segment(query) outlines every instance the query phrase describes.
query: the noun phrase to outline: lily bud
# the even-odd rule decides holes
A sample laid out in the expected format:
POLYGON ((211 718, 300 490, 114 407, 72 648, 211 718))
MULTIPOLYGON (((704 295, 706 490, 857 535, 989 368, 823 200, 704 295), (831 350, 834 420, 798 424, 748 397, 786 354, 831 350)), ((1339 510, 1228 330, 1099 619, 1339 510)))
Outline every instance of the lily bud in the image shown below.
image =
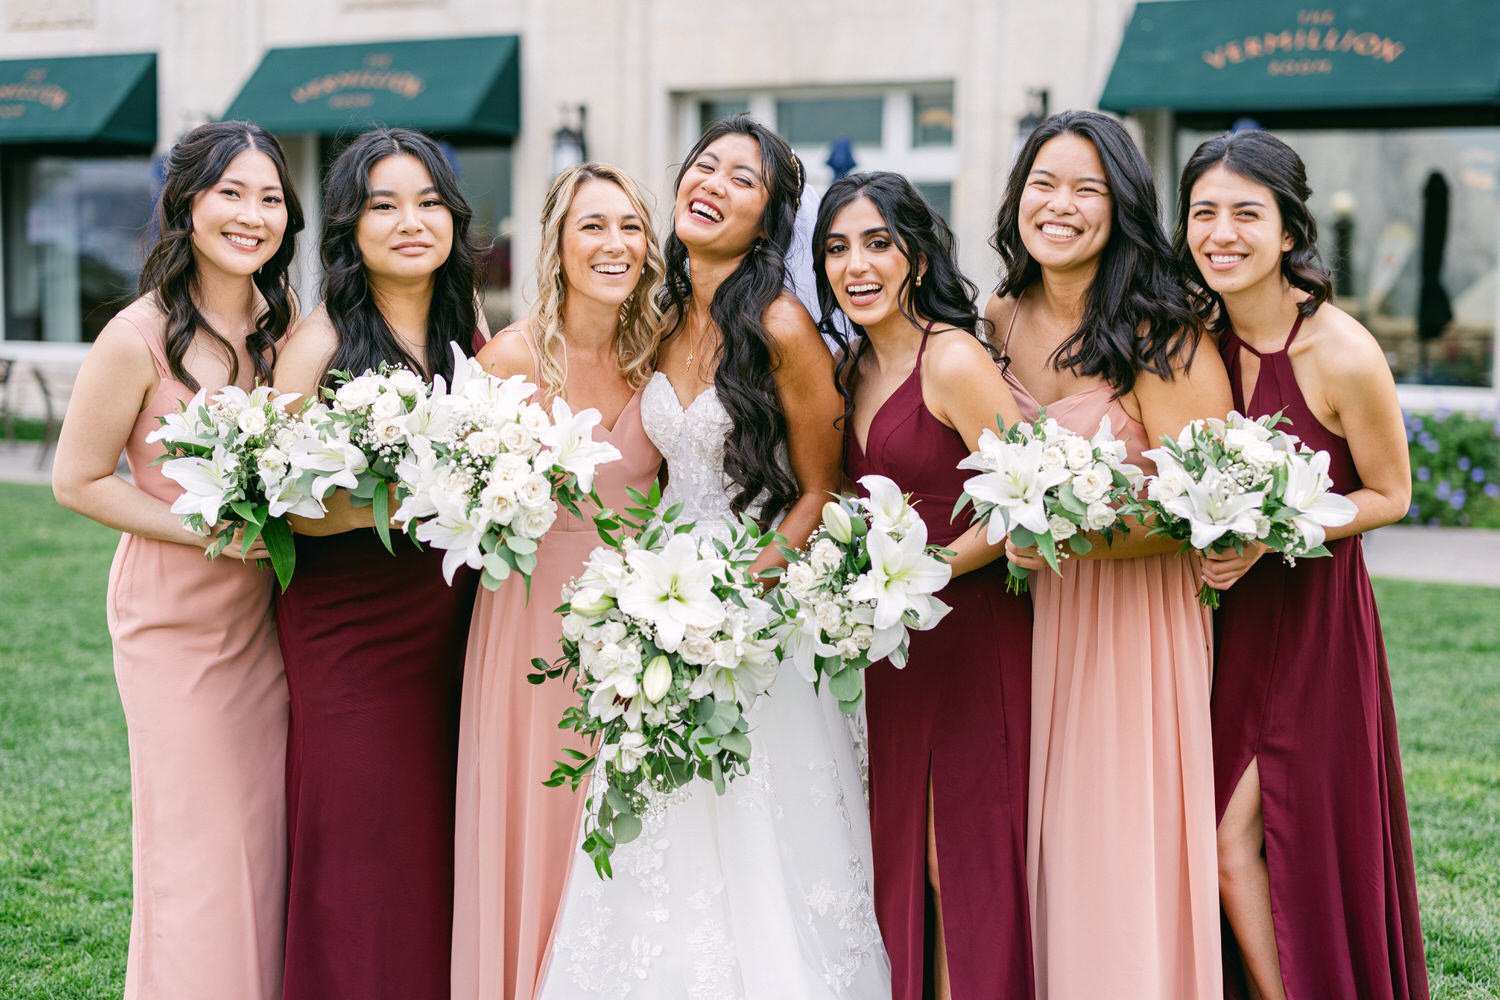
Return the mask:
POLYGON ((822 521, 825 528, 833 539, 841 544, 847 544, 852 540, 853 532, 850 516, 838 501, 829 501, 822 507, 822 521))
POLYGON ((659 701, 668 693, 672 680, 672 671, 670 662, 666 654, 659 654, 652 659, 643 672, 642 681, 642 690, 647 700, 652 703, 659 701))
POLYGON ((573 613, 589 618, 597 618, 603 615, 614 606, 615 601, 600 589, 593 587, 584 587, 576 590, 570 601, 570 608, 573 613))

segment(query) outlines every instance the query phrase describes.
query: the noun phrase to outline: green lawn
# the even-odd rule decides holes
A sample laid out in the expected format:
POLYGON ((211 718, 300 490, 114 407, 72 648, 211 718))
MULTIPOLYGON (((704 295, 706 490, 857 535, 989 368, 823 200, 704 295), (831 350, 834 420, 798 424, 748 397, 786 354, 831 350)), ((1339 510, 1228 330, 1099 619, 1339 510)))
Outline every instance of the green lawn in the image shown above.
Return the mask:
MULTIPOLYGON (((0 996, 9 1000, 119 997, 123 977, 129 917, 129 778, 124 723, 114 687, 104 616, 105 578, 117 535, 55 507, 45 486, 0 485, 0 713, 0 996)), ((1379 581, 1377 588, 1385 623, 1401 730, 1427 952, 1434 993, 1440 1000, 1475 1000, 1500 996, 1500 661, 1500 590, 1379 581)))

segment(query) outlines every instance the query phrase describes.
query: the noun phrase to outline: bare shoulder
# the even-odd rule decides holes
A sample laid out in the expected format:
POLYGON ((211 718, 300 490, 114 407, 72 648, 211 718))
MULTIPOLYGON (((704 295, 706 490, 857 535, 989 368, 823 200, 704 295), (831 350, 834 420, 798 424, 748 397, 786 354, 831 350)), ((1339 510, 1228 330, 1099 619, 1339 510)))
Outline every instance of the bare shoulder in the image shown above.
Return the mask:
POLYGON ((1003 336, 1004 329, 1008 326, 1019 303, 1017 299, 1011 296, 1003 296, 998 293, 993 293, 987 301, 984 310, 984 318, 989 321, 997 332, 997 336, 1003 336))
POLYGON ((767 308, 763 315, 763 322, 777 355, 781 357, 800 357, 810 353, 814 356, 828 357, 831 353, 803 304, 791 292, 783 291, 767 308))
POLYGON ((1315 362, 1318 370, 1339 378, 1347 378, 1374 373, 1389 375, 1389 367, 1382 348, 1366 327, 1349 314, 1329 303, 1324 303, 1305 324, 1308 332, 1314 335, 1306 338, 1306 350, 1315 362))
POLYGON ((158 334, 164 318, 159 308, 149 297, 138 300, 119 312, 103 327, 87 354, 90 359, 116 366, 126 366, 131 373, 154 373, 154 361, 143 330, 124 314, 130 310, 158 326, 158 334))
POLYGON ((940 386, 958 387, 973 384, 980 379, 999 375, 999 369, 994 359, 982 343, 968 331, 951 328, 935 330, 928 338, 923 358, 923 366, 928 378, 936 377, 940 386))
POLYGON ((522 319, 495 333, 476 355, 476 359, 490 373, 502 378, 517 374, 529 377, 533 374, 534 363, 530 341, 531 337, 529 319, 522 319))

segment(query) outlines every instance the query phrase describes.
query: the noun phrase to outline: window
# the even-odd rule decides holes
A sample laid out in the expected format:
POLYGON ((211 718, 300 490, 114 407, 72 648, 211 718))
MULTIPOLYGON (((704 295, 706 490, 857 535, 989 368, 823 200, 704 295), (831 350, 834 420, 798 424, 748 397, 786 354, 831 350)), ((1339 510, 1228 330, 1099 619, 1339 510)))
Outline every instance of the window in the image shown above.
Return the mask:
POLYGON ((949 92, 934 95, 918 94, 912 95, 912 145, 918 147, 949 147, 953 146, 954 120, 953 95, 949 92))
MULTIPOLYGON (((1308 201, 1318 224, 1320 252, 1324 262, 1336 276, 1336 304, 1364 324, 1380 343, 1399 383, 1482 387, 1493 385, 1495 332, 1500 268, 1500 127, 1458 127, 1422 129, 1275 130, 1304 159, 1313 195, 1308 201), (1435 172, 1445 180, 1449 199, 1448 224, 1437 280, 1451 305, 1453 319, 1424 341, 1418 331, 1418 308, 1423 286, 1424 189, 1435 172)), ((1178 162, 1182 164, 1211 132, 1179 132, 1178 162)))
POLYGON ((846 137, 858 144, 877 146, 882 144, 884 101, 880 96, 842 98, 785 98, 776 100, 776 128, 793 146, 808 145, 825 145, 840 137, 846 137))
POLYGON ((945 182, 914 182, 914 186, 939 216, 948 221, 951 215, 952 187, 951 183, 945 182))
POLYGON ((7 153, 2 174, 4 215, 3 226, 5 301, 4 332, 5 339, 75 342, 94 340, 111 317, 135 296, 155 194, 151 159, 145 156, 115 157, 30 156, 7 153))
POLYGON ((740 98, 724 98, 703 100, 699 102, 699 125, 700 131, 706 130, 711 124, 738 113, 748 112, 750 108, 749 100, 740 98))

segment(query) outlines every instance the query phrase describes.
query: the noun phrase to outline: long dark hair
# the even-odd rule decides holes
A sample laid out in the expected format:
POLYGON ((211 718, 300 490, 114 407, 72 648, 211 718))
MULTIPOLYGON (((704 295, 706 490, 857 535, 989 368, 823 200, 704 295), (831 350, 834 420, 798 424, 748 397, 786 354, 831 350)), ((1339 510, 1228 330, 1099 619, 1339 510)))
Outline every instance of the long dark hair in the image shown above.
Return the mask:
MULTIPOLYGON (((674 193, 707 147, 723 136, 737 134, 751 137, 761 149, 761 175, 769 196, 761 220, 763 235, 716 290, 708 312, 723 335, 713 384, 732 424, 726 440, 724 471, 738 489, 730 508, 740 514, 765 493, 759 516, 768 522, 787 509, 801 492, 782 455, 787 437, 787 421, 773 375, 777 361, 763 315, 784 289, 785 256, 792 238, 803 178, 802 164, 782 137, 747 114, 738 114, 710 125, 684 160, 676 178, 674 193)), ((693 293, 687 250, 673 229, 665 243, 666 280, 659 298, 663 311, 675 315, 673 334, 684 322, 693 293)))
POLYGON ((1111 231, 1085 302, 1082 324, 1054 352, 1049 363, 1084 376, 1101 376, 1113 387, 1116 398, 1131 391, 1138 373, 1143 370, 1171 379, 1175 362, 1191 363, 1199 328, 1172 260, 1171 249, 1157 216, 1157 198, 1149 166, 1123 126, 1110 117, 1091 111, 1067 111, 1046 118, 1025 141, 1007 182, 992 241, 1001 258, 1003 272, 998 294, 1016 297, 1040 278, 1040 266, 1024 247, 1019 230, 1020 201, 1041 145, 1062 134, 1074 134, 1092 143, 1102 164, 1111 200, 1111 231))
MULTIPOLYGON (((465 356, 472 356, 477 322, 477 296, 479 284, 478 248, 471 236, 472 211, 461 191, 454 171, 436 143, 422 133, 400 128, 380 128, 357 137, 341 154, 332 167, 325 188, 325 221, 320 245, 325 306, 338 340, 328 368, 358 374, 387 362, 451 379, 453 366, 450 344, 457 344, 465 356), (377 306, 355 232, 368 202, 370 172, 379 161, 399 155, 411 155, 424 166, 453 221, 451 251, 435 274, 433 297, 428 313, 425 366, 406 351, 377 306)), ((327 387, 332 379, 325 373, 322 384, 327 387)))
POLYGON ((853 412, 854 377, 869 342, 862 327, 849 321, 858 338, 852 349, 833 317, 839 305, 826 273, 826 243, 833 220, 840 211, 861 196, 870 200, 893 237, 895 247, 907 261, 910 268, 897 293, 901 314, 918 327, 929 323, 963 330, 975 336, 993 354, 987 339, 989 324, 976 310, 977 287, 959 271, 955 262, 956 242, 950 228, 906 178, 893 172, 878 171, 852 174, 830 185, 821 202, 812 237, 815 281, 821 313, 819 331, 836 339, 844 349, 838 362, 836 382, 845 402, 844 420, 853 412), (927 264, 919 285, 915 281, 923 260, 927 264))
POLYGON ((1303 290, 1310 296, 1297 306, 1302 317, 1310 317, 1320 305, 1334 297, 1331 277, 1317 250, 1317 223, 1305 203, 1311 194, 1303 161, 1291 147, 1266 131, 1246 130, 1214 137, 1199 145, 1186 164, 1179 184, 1177 218, 1173 236, 1173 249, 1178 264, 1191 283, 1190 302, 1207 329, 1220 333, 1230 325, 1221 297, 1207 285, 1188 245, 1186 232, 1192 188, 1203 175, 1216 165, 1269 189, 1276 200, 1285 233, 1292 238, 1292 248, 1281 256, 1281 273, 1291 286, 1303 290))
POLYGON ((250 148, 267 155, 276 169, 288 218, 279 247, 252 278, 265 304, 245 342, 258 380, 269 383, 274 362, 276 345, 288 327, 296 305, 287 273, 295 252, 295 237, 304 227, 304 217, 279 142, 261 126, 245 121, 205 123, 191 130, 170 149, 165 158, 165 178, 156 208, 157 240, 146 256, 138 282, 138 295, 153 297, 167 318, 164 340, 168 369, 173 378, 195 392, 200 386, 183 364, 189 346, 201 332, 227 357, 230 383, 238 380, 239 364, 232 344, 203 317, 194 299, 197 275, 192 243, 192 205, 196 195, 216 185, 235 156, 250 148))

